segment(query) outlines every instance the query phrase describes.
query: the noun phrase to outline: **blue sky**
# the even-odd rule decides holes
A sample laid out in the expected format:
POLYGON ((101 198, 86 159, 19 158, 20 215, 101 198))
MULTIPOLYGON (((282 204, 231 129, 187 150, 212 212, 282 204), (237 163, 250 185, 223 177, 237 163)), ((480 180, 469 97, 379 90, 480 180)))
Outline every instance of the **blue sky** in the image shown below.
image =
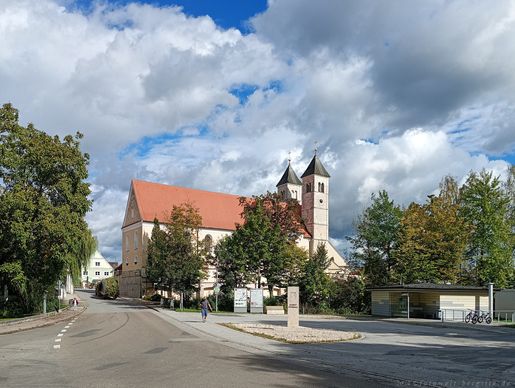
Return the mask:
MULTIPOLYGON (((186 14, 195 17, 208 15, 214 20, 216 24, 223 28, 237 28, 243 33, 248 33, 249 31, 247 20, 253 16, 266 10, 267 4, 267 0, 182 0, 176 1, 154 0, 142 1, 120 0, 116 0, 107 2, 112 5, 125 5, 131 3, 149 4, 158 7, 181 6, 186 14)), ((90 11, 95 1, 91 0, 81 0, 70 5, 86 11, 90 11)))
POLYGON ((0 102, 13 102, 24 122, 31 122, 48 133, 62 135, 81 130, 85 135, 82 146, 91 156, 91 183, 94 206, 87 220, 99 241, 101 251, 110 258, 121 259, 121 225, 131 178, 248 196, 274 190, 291 154, 293 170, 300 176, 311 159, 316 141, 320 156, 331 175, 330 196, 330 235, 335 246, 344 247, 345 237, 353 233, 353 221, 369 203, 371 194, 384 189, 399 204, 425 200, 445 175, 452 175, 461 183, 471 171, 487 169, 502 177, 515 159, 515 7, 510 0, 498 0, 495 8, 484 2, 423 0, 419 1, 329 0, 231 1, 204 0, 162 1, 21 0, 0 2, 0 102))

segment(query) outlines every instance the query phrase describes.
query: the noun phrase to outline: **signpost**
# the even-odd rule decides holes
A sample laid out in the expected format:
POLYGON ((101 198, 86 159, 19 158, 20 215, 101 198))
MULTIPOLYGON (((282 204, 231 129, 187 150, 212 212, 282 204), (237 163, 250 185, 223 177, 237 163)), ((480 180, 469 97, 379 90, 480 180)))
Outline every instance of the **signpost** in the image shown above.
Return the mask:
POLYGON ((217 284, 216 283, 214 287, 215 299, 215 310, 217 313, 218 309, 218 295, 220 291, 220 286, 217 284))
POLYGON ((289 286, 288 289, 288 328, 294 328, 299 326, 299 286, 289 286))
POLYGON ((263 312, 263 289, 259 288, 257 289, 251 289, 250 292, 250 312, 253 313, 257 313, 262 314, 263 312))
POLYGON ((238 288, 234 290, 234 312, 237 313, 247 312, 247 289, 245 288, 238 288))

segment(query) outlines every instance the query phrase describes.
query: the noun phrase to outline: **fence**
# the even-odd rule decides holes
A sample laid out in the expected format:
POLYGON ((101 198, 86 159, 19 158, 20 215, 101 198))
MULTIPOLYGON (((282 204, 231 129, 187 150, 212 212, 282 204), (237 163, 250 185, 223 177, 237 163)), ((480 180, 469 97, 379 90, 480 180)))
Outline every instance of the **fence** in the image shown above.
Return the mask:
MULTIPOLYGON (((438 318, 440 318, 442 322, 449 321, 464 322, 467 315, 471 310, 455 309, 442 309, 438 311, 438 318)), ((500 323, 515 323, 515 310, 495 310, 493 316, 493 321, 500 323)), ((483 313, 487 313, 489 311, 477 310, 479 314, 483 313)))

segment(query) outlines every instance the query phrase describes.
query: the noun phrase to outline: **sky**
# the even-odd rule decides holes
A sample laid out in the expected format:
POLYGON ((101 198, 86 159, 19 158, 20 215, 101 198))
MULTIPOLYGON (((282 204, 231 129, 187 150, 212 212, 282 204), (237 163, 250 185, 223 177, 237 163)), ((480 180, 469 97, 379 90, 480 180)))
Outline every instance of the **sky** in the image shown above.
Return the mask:
POLYGON ((515 2, 499 0, 494 8, 488 2, 464 0, 379 1, 313 0, 186 0, 178 1, 0 0, 0 103, 10 102, 19 110, 22 123, 33 122, 37 128, 60 136, 79 130, 85 134, 81 148, 91 155, 90 173, 93 207, 87 218, 102 253, 110 259, 121 260, 121 225, 132 178, 241 195, 254 195, 272 191, 286 168, 289 152, 293 168, 300 177, 311 160, 316 141, 319 156, 331 175, 330 198, 330 233, 332 242, 342 250, 346 245, 345 237, 353 234, 353 221, 369 204, 372 193, 385 189, 397 203, 424 202, 428 194, 437 192, 440 179, 449 174, 462 183, 469 172, 487 169, 504 178, 508 167, 515 158, 515 2))

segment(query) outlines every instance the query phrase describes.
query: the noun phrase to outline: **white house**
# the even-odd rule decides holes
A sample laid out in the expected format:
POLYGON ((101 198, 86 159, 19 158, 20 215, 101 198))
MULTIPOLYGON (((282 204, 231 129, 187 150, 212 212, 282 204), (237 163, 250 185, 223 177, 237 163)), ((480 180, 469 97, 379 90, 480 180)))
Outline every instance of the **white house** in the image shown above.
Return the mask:
POLYGON ((96 282, 102 279, 114 276, 114 270, 112 266, 101 254, 97 249, 89 260, 89 264, 87 268, 82 268, 82 274, 81 278, 83 286, 87 285, 89 283, 96 282))

